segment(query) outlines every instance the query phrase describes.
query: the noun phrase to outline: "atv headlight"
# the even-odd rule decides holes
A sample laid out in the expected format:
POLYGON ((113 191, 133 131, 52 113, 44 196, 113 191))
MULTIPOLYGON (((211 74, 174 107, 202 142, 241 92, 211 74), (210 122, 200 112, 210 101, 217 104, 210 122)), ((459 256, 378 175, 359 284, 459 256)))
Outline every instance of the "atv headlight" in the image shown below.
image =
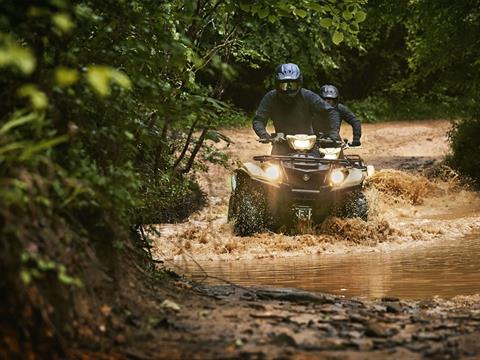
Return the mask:
POLYGON ((314 135, 287 135, 287 140, 288 142, 290 147, 295 150, 303 151, 312 149, 315 144, 316 140, 316 136, 314 135))
POLYGON ((265 175, 269 180, 274 181, 278 181, 281 179, 282 175, 282 174, 281 170, 279 166, 274 164, 269 164, 264 170, 265 175))
POLYGON ((330 181, 332 185, 337 186, 341 184, 345 179, 345 174, 342 170, 336 169, 334 169, 330 174, 330 181))

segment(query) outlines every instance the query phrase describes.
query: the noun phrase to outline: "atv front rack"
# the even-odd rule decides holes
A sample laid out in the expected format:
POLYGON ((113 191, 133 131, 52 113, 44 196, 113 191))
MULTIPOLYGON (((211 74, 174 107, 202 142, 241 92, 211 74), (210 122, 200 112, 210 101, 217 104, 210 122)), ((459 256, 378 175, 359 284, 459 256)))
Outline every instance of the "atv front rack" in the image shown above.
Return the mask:
POLYGON ((304 157, 300 156, 278 155, 263 155, 259 156, 255 156, 252 158, 256 161, 263 162, 275 160, 280 161, 297 161, 314 163, 327 164, 336 164, 354 167, 360 169, 365 170, 367 169, 359 155, 352 155, 346 156, 342 159, 328 159, 317 157, 304 157))

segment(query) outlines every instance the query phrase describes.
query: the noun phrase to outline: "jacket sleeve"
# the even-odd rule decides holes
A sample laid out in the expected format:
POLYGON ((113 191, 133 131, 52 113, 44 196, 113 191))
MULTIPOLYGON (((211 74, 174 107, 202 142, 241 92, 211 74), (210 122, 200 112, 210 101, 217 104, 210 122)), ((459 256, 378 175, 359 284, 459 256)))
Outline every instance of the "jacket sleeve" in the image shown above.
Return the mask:
POLYGON ((266 126, 268 121, 271 116, 271 112, 273 93, 269 91, 262 99, 257 109, 254 117, 252 123, 253 130, 254 130, 258 137, 263 138, 270 137, 266 130, 266 126))
POLYGON ((328 116, 329 126, 329 132, 328 134, 330 138, 337 141, 341 140, 340 133, 340 125, 341 123, 339 111, 334 107, 330 105, 324 100, 319 96, 315 94, 313 102, 314 110, 316 112, 327 112, 328 116))
POLYGON ((338 107, 340 114, 342 120, 344 120, 351 125, 353 133, 353 140, 356 141, 360 141, 361 135, 361 123, 360 121, 350 109, 346 106, 342 104, 339 104, 338 107))

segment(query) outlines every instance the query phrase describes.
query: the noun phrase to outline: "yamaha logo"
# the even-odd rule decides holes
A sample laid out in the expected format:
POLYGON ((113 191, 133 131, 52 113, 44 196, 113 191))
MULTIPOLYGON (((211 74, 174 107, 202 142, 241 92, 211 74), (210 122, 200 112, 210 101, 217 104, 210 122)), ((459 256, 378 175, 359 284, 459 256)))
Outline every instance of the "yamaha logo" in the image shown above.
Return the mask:
POLYGON ((304 174, 303 177, 303 179, 306 183, 306 181, 310 180, 310 176, 308 174, 304 174))

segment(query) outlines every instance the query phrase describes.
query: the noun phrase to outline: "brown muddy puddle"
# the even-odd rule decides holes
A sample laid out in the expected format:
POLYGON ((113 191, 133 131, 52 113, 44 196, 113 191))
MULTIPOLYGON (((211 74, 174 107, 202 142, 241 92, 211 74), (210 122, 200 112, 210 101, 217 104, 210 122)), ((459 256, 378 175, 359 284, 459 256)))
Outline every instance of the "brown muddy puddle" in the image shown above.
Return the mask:
POLYGON ((175 269, 194 279, 216 284, 230 282, 240 285, 289 287, 340 295, 370 298, 378 298, 389 296, 405 299, 424 299, 436 296, 447 298, 459 295, 471 295, 480 293, 480 231, 453 241, 445 241, 429 246, 399 250, 390 253, 376 252, 344 254, 331 254, 286 258, 231 261, 202 261, 198 263, 202 268, 190 261, 175 262, 175 269), (217 279, 205 278, 205 272, 217 279))

